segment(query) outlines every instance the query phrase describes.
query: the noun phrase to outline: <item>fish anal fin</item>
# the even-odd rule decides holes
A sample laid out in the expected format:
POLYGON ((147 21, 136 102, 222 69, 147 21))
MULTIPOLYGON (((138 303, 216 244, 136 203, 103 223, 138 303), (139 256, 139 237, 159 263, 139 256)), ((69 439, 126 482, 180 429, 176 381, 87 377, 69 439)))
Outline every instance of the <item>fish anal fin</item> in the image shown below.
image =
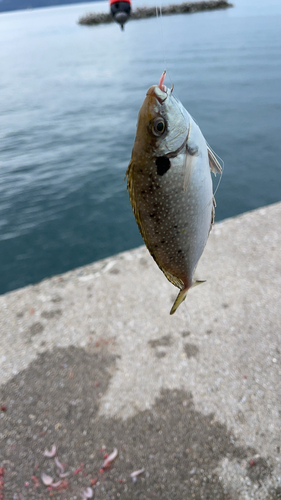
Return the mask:
POLYGON ((208 155, 210 168, 212 172, 216 175, 217 174, 222 174, 222 168, 219 162, 214 154, 209 147, 207 147, 208 151, 208 155))
POLYGON ((181 289, 185 288, 184 287, 184 284, 182 280, 174 275, 168 271, 166 269, 158 259, 157 260, 153 254, 153 257, 155 260, 157 264, 160 269, 164 274, 168 280, 169 281, 175 286, 181 289))

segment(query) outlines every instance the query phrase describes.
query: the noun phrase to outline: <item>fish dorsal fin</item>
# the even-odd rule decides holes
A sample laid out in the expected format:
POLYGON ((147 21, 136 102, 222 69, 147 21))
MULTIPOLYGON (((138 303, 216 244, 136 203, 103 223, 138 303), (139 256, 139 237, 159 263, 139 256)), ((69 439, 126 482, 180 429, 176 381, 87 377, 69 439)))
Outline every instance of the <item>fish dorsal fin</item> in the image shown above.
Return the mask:
POLYGON ((209 163, 211 171, 216 175, 217 174, 222 174, 222 168, 219 162, 209 147, 207 145, 208 153, 209 163))
POLYGON ((134 163, 133 160, 131 160, 128 166, 125 176, 125 181, 127 178, 127 194, 131 188, 132 184, 133 170, 134 163))

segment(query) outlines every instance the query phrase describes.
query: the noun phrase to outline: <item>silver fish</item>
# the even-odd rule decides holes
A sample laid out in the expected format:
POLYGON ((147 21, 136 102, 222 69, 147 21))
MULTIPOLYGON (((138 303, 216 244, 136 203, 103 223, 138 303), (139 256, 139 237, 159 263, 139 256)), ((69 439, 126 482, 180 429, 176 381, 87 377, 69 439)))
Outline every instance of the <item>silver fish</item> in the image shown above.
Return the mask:
POLYGON ((183 106, 172 94, 173 89, 168 89, 163 83, 165 76, 164 71, 158 85, 150 86, 139 112, 136 135, 131 160, 126 173, 128 177, 127 186, 130 193, 130 200, 139 229, 146 245, 153 258, 168 280, 180 289, 179 293, 169 314, 174 313, 186 296, 188 290, 202 281, 193 282, 193 273, 205 247, 214 219, 214 202, 211 171, 222 174, 221 166, 207 144, 198 126, 183 106))

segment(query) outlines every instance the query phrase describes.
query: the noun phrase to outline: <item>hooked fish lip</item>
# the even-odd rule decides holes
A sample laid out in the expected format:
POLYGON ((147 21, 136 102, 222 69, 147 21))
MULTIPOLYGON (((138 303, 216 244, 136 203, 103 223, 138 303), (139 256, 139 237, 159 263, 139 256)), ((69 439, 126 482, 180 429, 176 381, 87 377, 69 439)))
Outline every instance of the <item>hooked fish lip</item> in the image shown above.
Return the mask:
MULTIPOLYGON (((157 87, 158 86, 153 86, 155 87, 150 87, 150 89, 148 90, 146 95, 148 96, 152 96, 156 98, 160 104, 164 104, 162 103, 167 99, 168 95, 166 91, 165 90, 166 96, 163 98, 161 98, 155 91, 157 87)), ((159 87, 158 87, 161 92, 164 93, 159 87)), ((166 88, 164 85, 163 87, 166 89, 166 88)))

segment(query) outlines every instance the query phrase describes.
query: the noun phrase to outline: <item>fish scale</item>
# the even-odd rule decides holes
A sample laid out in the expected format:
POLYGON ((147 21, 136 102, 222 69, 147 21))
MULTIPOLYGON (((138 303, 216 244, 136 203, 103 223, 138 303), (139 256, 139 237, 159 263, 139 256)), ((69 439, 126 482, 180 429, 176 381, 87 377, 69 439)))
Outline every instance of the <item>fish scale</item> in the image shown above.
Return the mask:
POLYGON ((211 172, 221 173, 221 168, 214 155, 209 149, 199 128, 179 101, 172 95, 172 91, 163 85, 164 74, 162 74, 159 85, 150 87, 139 113, 136 136, 131 159, 127 172, 131 203, 135 217, 146 246, 159 267, 165 275, 180 291, 171 310, 172 315, 184 299, 189 288, 200 282, 193 282, 193 273, 204 249, 214 217, 214 205, 211 172))

